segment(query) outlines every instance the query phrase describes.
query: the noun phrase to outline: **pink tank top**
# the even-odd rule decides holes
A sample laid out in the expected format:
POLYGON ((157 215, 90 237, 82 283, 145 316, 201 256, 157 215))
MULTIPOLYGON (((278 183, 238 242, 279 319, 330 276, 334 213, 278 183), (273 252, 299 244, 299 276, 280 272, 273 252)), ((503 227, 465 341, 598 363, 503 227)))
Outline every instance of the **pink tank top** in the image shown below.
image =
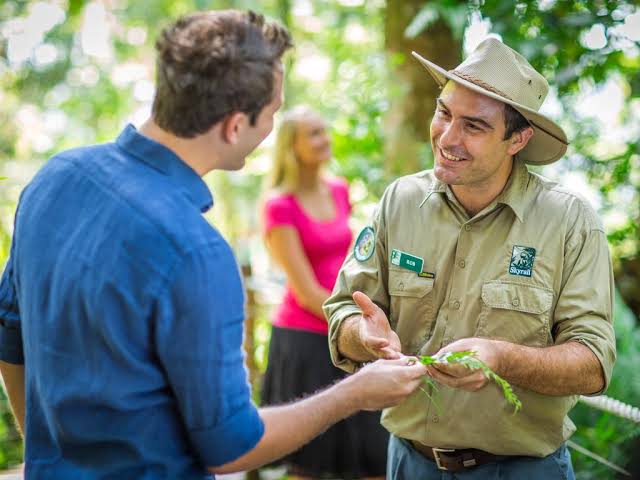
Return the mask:
MULTIPOLYGON (((293 226, 297 231, 306 255, 312 267, 318 283, 331 292, 352 240, 352 234, 349 228, 348 221, 351 210, 348 194, 348 186, 345 180, 340 178, 325 179, 331 191, 334 201, 336 213, 334 219, 327 221, 318 221, 309 216, 291 193, 272 196, 264 203, 264 234, 275 227, 285 225, 293 226)), ((287 284, 284 299, 275 312, 273 324, 279 327, 303 330, 324 334, 328 334, 328 326, 326 320, 303 308, 298 302, 289 284, 287 284)))

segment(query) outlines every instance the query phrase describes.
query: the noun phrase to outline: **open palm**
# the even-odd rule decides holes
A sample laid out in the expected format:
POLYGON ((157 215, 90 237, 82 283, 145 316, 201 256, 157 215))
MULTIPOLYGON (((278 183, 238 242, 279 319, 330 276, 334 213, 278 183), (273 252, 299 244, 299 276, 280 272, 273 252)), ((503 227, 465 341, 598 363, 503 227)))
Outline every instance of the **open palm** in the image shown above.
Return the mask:
POLYGON ((360 308, 362 312, 362 319, 359 323, 359 334, 360 340, 364 348, 375 358, 395 359, 401 357, 401 344, 398 336, 391 328, 387 318, 383 310, 378 307, 367 295, 361 292, 354 292, 353 297, 354 301, 360 308))

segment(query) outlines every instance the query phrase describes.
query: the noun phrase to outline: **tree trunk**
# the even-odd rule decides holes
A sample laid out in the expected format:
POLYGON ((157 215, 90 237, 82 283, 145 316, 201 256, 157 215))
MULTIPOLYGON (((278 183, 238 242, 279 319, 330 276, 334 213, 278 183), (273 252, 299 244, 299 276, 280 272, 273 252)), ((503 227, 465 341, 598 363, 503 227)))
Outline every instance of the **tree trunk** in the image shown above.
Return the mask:
POLYGON ((414 38, 407 38, 403 32, 427 2, 423 0, 387 0, 385 20, 385 47, 390 67, 390 106, 385 118, 385 173, 391 177, 419 171, 432 165, 429 130, 439 89, 437 85, 425 68, 411 56, 411 51, 415 51, 427 59, 448 70, 458 65, 461 61, 462 43, 460 39, 455 39, 451 29, 441 17, 414 38), (403 60, 398 64, 398 57, 403 60))
MULTIPOLYGON (((283 88, 285 93, 284 98, 284 102, 282 110, 285 111, 293 107, 291 103, 297 97, 293 83, 291 80, 291 76, 295 66, 296 56, 296 48, 294 47, 283 57, 285 75, 283 88)), ((292 0, 277 0, 276 6, 276 10, 279 22, 288 29, 293 36, 294 27, 292 13, 292 0)))

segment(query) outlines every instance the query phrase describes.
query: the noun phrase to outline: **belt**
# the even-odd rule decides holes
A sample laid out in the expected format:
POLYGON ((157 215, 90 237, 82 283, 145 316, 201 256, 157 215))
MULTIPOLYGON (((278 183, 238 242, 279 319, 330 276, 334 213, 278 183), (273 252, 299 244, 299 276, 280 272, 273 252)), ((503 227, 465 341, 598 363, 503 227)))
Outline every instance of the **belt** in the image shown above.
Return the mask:
POLYGON ((411 440, 414 449, 427 458, 435 462, 438 469, 454 472, 457 472, 477 466, 489 463, 496 462, 506 459, 508 456, 495 455, 478 449, 447 449, 427 446, 414 440, 411 440))

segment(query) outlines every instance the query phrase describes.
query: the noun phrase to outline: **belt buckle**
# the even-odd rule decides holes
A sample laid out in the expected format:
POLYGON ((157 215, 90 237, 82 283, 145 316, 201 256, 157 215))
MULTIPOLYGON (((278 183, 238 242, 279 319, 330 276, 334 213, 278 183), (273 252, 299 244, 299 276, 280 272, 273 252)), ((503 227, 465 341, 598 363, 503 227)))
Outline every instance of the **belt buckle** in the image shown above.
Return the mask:
POLYGON ((453 452, 456 450, 454 449, 448 449, 442 448, 432 447, 432 451, 434 456, 434 458, 436 465, 439 470, 444 470, 444 471, 448 470, 441 462, 440 452, 441 453, 448 453, 453 452))

